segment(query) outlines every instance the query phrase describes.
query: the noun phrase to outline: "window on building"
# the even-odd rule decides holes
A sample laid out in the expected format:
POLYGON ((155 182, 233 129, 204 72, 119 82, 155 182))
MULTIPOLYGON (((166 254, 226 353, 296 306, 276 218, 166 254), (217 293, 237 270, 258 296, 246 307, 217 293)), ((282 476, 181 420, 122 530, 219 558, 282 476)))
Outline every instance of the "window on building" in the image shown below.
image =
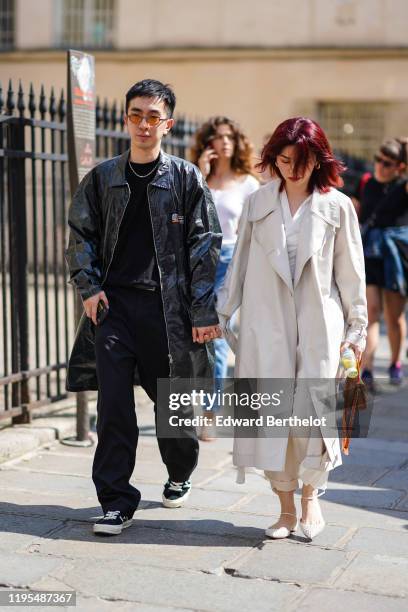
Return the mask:
POLYGON ((318 104, 318 120, 328 137, 334 149, 338 150, 362 159, 371 160, 373 155, 377 151, 379 144, 384 139, 386 130, 386 117, 388 104, 379 102, 352 102, 348 103, 338 102, 330 102, 318 104))
POLYGON ((0 0, 0 50, 7 50, 14 47, 15 29, 15 23, 14 0, 0 0))
POLYGON ((109 48, 113 47, 114 32, 115 0, 59 0, 57 20, 57 45, 61 47, 90 48, 109 48))

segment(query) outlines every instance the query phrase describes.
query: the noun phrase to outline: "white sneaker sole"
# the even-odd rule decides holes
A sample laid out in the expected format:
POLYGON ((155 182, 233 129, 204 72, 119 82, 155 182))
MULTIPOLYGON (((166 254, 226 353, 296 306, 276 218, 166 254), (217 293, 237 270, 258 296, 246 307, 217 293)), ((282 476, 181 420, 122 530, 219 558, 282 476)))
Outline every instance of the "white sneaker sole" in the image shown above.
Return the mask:
POLYGON ((126 521, 121 525, 113 525, 93 524, 93 532, 96 534, 119 535, 122 531, 122 530, 132 525, 133 519, 128 519, 130 520, 126 521))
POLYGON ((165 497, 163 493, 162 495, 162 502, 164 507, 169 508, 177 508, 182 507, 190 495, 191 491, 191 489, 184 494, 184 496, 178 499, 174 500, 170 500, 165 497))

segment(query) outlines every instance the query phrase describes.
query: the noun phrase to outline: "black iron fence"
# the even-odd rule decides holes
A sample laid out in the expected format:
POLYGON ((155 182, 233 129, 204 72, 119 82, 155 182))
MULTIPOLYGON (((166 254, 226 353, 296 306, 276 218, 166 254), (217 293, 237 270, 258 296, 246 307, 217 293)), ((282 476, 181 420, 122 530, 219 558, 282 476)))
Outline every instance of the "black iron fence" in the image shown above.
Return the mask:
MULTIPOLYGON (((65 374, 69 352, 74 336, 74 292, 67 284, 67 272, 64 255, 67 238, 66 221, 69 200, 66 134, 66 108, 63 90, 57 98, 53 89, 48 97, 42 86, 38 96, 31 85, 27 96, 20 83, 16 96, 11 81, 4 95, 0 84, 0 350, 0 418, 12 418, 14 422, 28 422, 32 410, 66 397, 65 386, 65 374)), ((96 154, 98 162, 123 152, 128 146, 128 134, 124 131, 122 120, 124 108, 106 101, 102 105, 98 98, 96 109, 96 154)), ((184 158, 197 124, 179 116, 171 134, 164 141, 164 150, 184 158)))

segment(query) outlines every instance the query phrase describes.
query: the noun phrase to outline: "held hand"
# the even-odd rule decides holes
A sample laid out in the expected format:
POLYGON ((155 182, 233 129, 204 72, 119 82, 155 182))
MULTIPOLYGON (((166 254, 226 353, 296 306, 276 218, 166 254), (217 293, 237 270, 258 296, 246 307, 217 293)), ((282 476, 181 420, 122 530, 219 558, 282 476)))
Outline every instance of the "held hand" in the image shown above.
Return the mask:
POLYGON ((218 338, 222 337, 222 332, 219 325, 213 325, 215 326, 199 327, 192 327, 192 336, 193 342, 197 342, 201 344, 205 343, 218 338))
POLYGON ((362 351, 355 345, 351 343, 347 342, 343 342, 341 345, 340 352, 341 353, 347 348, 351 348, 354 352, 357 362, 360 362, 362 354, 362 351))
POLYGON ((91 318, 94 325, 97 325, 97 307, 100 300, 104 302, 107 308, 109 308, 109 304, 108 300, 104 291, 100 291, 99 293, 83 301, 85 311, 88 318, 91 318))
POLYGON ((204 178, 207 178, 211 171, 211 161, 212 161, 218 158, 218 156, 215 152, 215 150, 208 146, 201 155, 198 161, 198 165, 202 174, 203 174, 204 178))

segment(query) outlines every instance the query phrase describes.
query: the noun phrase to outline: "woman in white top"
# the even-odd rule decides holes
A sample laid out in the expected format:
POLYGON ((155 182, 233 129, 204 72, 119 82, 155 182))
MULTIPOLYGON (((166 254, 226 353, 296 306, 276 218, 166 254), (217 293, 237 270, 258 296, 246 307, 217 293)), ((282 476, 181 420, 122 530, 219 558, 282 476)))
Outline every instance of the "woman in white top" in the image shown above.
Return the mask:
MULTIPOLYGON (((211 191, 218 215, 223 235, 222 246, 216 273, 215 292, 218 292, 223 283, 228 266, 231 260, 237 237, 237 228, 245 199, 259 187, 259 183, 252 173, 252 153, 253 149, 248 139, 241 131, 237 124, 229 118, 221 116, 215 116, 204 123, 195 135, 195 142, 192 151, 192 160, 200 169, 211 191)), ((223 338, 215 340, 215 380, 217 389, 222 389, 222 381, 227 375, 228 344, 223 338)), ((211 439, 202 431, 201 439, 207 441, 211 439)))
POLYGON ((292 385, 275 413, 285 407, 285 416, 313 418, 308 427, 293 418, 271 427, 271 435, 235 437, 233 459, 242 481, 246 466, 262 469, 280 500, 281 513, 278 521, 266 530, 266 535, 273 538, 288 537, 297 526, 294 492, 302 480, 301 527, 306 537, 313 538, 325 525, 317 498, 319 489, 325 491, 329 471, 341 464, 340 444, 329 401, 334 391, 341 349, 351 347, 359 359, 365 345, 367 318, 364 261, 358 220, 351 200, 334 187, 341 185, 340 173, 345 168, 334 156, 324 133, 318 124, 308 118, 293 118, 279 125, 262 151, 261 170, 269 169, 274 179, 248 198, 241 217, 236 248, 224 285, 219 294, 217 307, 222 328, 230 345, 236 353, 235 378, 255 379, 266 386, 274 380, 292 385), (238 339, 228 326, 231 316, 239 306, 241 315, 238 339))

